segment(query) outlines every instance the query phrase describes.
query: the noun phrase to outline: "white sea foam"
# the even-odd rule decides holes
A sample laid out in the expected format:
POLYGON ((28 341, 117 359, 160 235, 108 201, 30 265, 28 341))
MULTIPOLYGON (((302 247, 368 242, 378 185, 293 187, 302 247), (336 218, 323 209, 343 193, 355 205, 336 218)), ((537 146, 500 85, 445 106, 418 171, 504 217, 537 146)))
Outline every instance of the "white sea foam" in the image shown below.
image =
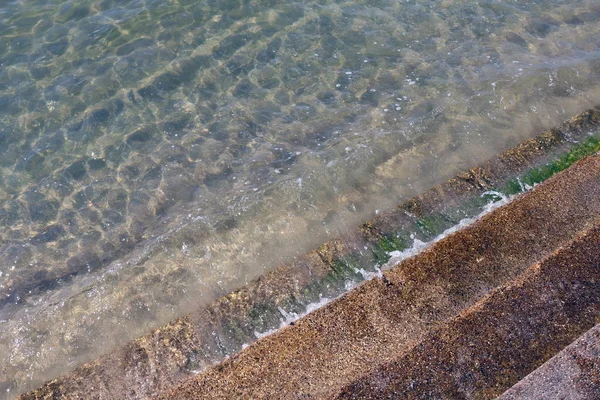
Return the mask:
MULTIPOLYGON (((278 309, 283 318, 281 318, 279 327, 262 332, 254 332, 255 337, 258 339, 265 337, 279 330, 280 329, 293 323, 304 316, 322 307, 330 302, 334 298, 330 299, 325 297, 321 297, 319 301, 315 303, 311 303, 307 305, 306 310, 300 313, 288 312, 279 306, 278 309)), ((243 348, 247 347, 247 345, 242 345, 243 348)))
MULTIPOLYGON (((356 270, 364 279, 363 281, 352 281, 350 280, 345 283, 345 291, 338 296, 330 298, 322 297, 318 302, 308 304, 305 311, 299 313, 289 312, 278 306, 279 311, 282 316, 279 327, 262 332, 255 331, 254 334, 257 340, 276 332, 282 328, 291 324, 308 314, 322 307, 365 282, 375 278, 381 278, 384 270, 389 269, 406 259, 419 253, 428 247, 459 230, 472 224, 477 220, 494 210, 511 202, 517 195, 508 196, 500 192, 491 190, 483 193, 482 196, 491 195, 498 197, 498 201, 492 201, 485 205, 482 211, 474 217, 462 219, 458 224, 447 229, 442 233, 434 238, 430 241, 424 242, 414 237, 412 246, 404 250, 388 252, 390 259, 382 266, 376 265, 373 271, 367 271, 361 268, 356 270)), ((524 191, 530 190, 533 187, 526 185, 521 185, 524 191)), ((250 344, 244 344, 241 349, 245 349, 250 344)))
MULTIPOLYGON (((508 196, 500 192, 491 190, 483 193, 482 196, 491 195, 499 197, 500 200, 489 202, 480 213, 476 216, 469 218, 462 219, 459 223, 449 228, 428 242, 424 242, 414 237, 412 246, 404 250, 388 252, 390 258, 380 269, 385 270, 391 268, 402 261, 415 255, 430 246, 455 232, 472 224, 477 220, 494 210, 510 202, 517 195, 508 196)), ((523 192, 530 190, 532 187, 523 183, 519 180, 523 192)))

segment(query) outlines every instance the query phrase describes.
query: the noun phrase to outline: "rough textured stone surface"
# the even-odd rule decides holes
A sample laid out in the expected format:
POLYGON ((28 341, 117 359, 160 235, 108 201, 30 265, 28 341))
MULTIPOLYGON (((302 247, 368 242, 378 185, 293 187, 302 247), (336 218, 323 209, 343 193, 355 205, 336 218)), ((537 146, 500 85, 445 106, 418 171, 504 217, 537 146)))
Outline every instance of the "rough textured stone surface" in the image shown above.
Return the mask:
POLYGON ((418 255, 399 264, 382 277, 371 281, 284 329, 255 343, 243 351, 175 389, 161 394, 160 399, 194 398, 221 399, 241 398, 256 399, 327 398, 392 398, 396 393, 415 398, 485 398, 500 394, 592 326, 600 315, 599 254, 600 231, 593 228, 600 225, 600 155, 581 161, 509 204, 482 218, 471 226, 444 239, 418 255))
POLYGON ((539 399, 544 398, 577 400, 600 399, 600 323, 583 335, 574 342, 499 397, 498 400, 516 400, 539 399))
MULTIPOLYGON (((600 227, 596 227, 583 234, 573 242, 539 263, 535 264, 510 284, 496 289, 477 303, 429 334, 420 344, 391 361, 377 367, 345 388, 334 397, 338 399, 389 399, 394 398, 417 399, 491 399, 499 395, 595 324, 600 318, 600 227)), ((598 381, 598 359, 592 360, 581 358, 572 362, 583 365, 591 380, 590 385, 598 381)), ((555 396, 539 387, 538 396, 524 397, 528 399, 545 398, 574 398, 555 396)), ((584 389, 589 394, 600 389, 584 389)), ((585 399, 599 398, 591 395, 585 399)))
POLYGON ((66 379, 57 379, 48 383, 41 389, 21 396, 22 399, 104 399, 129 398, 144 398, 169 387, 181 380, 186 371, 181 367, 193 362, 194 350, 200 347, 189 317, 182 317, 135 341, 121 349, 98 360, 79 367, 66 379))
MULTIPOLYGON (((276 327, 279 323, 279 307, 304 301, 324 286, 314 286, 320 282, 329 287, 329 278, 339 278, 338 262, 402 227, 411 227, 420 218, 478 196, 495 185, 499 185, 565 149, 571 141, 583 138, 587 132, 600 126, 600 110, 585 112, 553 130, 545 132, 530 140, 467 172, 416 197, 364 224, 346 237, 330 241, 292 263, 278 268, 219 300, 163 327, 95 361, 79 367, 67 375, 57 378, 21 398, 79 398, 83 393, 85 398, 111 399, 116 398, 139 399, 158 393, 237 352, 243 344, 255 340, 254 332, 276 327), (170 338, 167 343, 161 340, 167 332, 170 338)), ((540 204, 532 208, 533 215, 525 208, 519 216, 498 221, 496 226, 487 226, 477 237, 465 238, 456 256, 447 252, 441 254, 456 263, 466 262, 465 267, 454 270, 450 261, 442 268, 451 268, 436 278, 429 278, 425 270, 414 270, 415 280, 406 289, 407 310, 398 321, 390 321, 390 337, 381 331, 371 346, 377 346, 377 340, 416 339, 435 324, 465 306, 500 282, 519 272, 539 255, 568 240, 570 234, 583 226, 593 208, 579 207, 581 199, 576 200, 576 192, 554 195, 561 200, 552 209, 556 218, 537 235, 526 233, 543 222, 545 212, 540 204), (485 249, 504 240, 494 231, 512 221, 520 225, 513 230, 523 229, 521 235, 499 250, 485 253, 485 249), (478 270, 487 264, 490 269, 481 276, 463 280, 462 275, 478 270), (469 245, 482 238, 486 238, 485 246, 471 253, 469 245), (531 246, 531 252, 522 252, 517 258, 514 246, 531 246), (421 292, 419 285, 424 284, 421 297, 410 298, 409 294, 421 292), (472 259, 482 251, 486 258, 479 261, 472 259), (396 327, 402 319, 411 322, 405 327, 396 327), (449 279, 443 286, 436 285, 435 280, 449 279), (449 309, 443 305, 447 302, 456 302, 449 309), (509 263, 513 269, 503 269, 509 263)), ((392 287, 395 280, 404 278, 388 273, 385 282, 377 281, 368 285, 385 288, 392 287)), ((365 307, 379 307, 375 300, 366 303, 365 307)), ((372 258, 358 262, 374 263, 372 258)), ((377 359, 369 355, 364 361, 377 359)))

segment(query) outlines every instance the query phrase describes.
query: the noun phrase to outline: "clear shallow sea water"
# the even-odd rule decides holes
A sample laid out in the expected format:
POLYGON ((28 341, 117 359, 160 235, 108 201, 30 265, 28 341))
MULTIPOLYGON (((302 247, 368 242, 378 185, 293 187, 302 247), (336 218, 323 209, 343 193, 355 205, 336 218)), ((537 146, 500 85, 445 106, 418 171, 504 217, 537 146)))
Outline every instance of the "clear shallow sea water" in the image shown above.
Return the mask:
POLYGON ((333 236, 342 234, 380 209, 391 206, 591 106, 600 103, 600 1, 309 1, 301 2, 228 0, 220 1, 12 1, 0 0, 0 396, 11 398, 191 308, 204 304, 333 236))

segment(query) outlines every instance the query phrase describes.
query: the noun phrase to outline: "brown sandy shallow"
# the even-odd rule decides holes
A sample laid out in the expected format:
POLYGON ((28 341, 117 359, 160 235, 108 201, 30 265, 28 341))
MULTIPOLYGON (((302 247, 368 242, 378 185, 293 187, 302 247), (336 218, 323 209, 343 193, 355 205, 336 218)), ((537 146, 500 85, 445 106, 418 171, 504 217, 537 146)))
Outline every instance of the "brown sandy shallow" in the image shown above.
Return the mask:
MULTIPOLYGON (((588 132, 600 126, 600 110, 594 109, 578 115, 555 129, 549 130, 442 184, 366 223, 346 237, 330 241, 290 264, 282 266, 211 304, 176 320, 92 362, 85 364, 29 393, 22 395, 22 399, 52 398, 141 399, 166 391, 239 350, 242 343, 252 341, 254 331, 277 326, 280 315, 275 311, 291 299, 300 299, 311 285, 335 272, 337 260, 403 226, 411 226, 416 219, 444 209, 501 184, 568 147, 570 142, 583 139, 588 132), (275 310, 270 315, 264 310, 275 310)), ((431 250, 422 255, 419 262, 411 261, 387 274, 385 279, 367 283, 353 294, 354 305, 344 310, 320 311, 321 318, 310 334, 319 337, 326 334, 350 334, 337 344, 346 347, 339 356, 333 351, 330 366, 355 351, 357 367, 340 374, 340 382, 353 379, 364 371, 364 365, 389 359, 386 343, 394 343, 391 348, 405 348, 417 343, 423 335, 446 318, 451 317, 496 286, 517 275, 542 256, 572 239, 576 233, 594 222, 600 207, 592 198, 598 195, 593 177, 579 168, 579 172, 569 179, 550 184, 553 189, 540 192, 542 185, 524 200, 516 200, 515 216, 504 211, 478 228, 462 234, 452 243, 445 241, 436 246, 439 257, 431 250), (354 325, 364 325, 364 331, 352 331, 354 325), (395 306, 404 307, 402 312, 392 312, 395 306)), ((304 352, 320 345, 307 336, 305 343, 290 338, 291 352, 304 352)), ((315 380, 315 384, 305 383, 307 394, 321 391, 323 381, 315 380)), ((587 161, 586 168, 596 169, 597 162, 587 161)), ((292 380, 288 386, 295 389, 296 382, 309 377, 292 380)), ((324 353, 332 350, 323 346, 324 353)), ((281 353, 284 358, 292 353, 281 353)))
POLYGON ((599 231, 595 229, 600 223, 600 155, 581 161, 507 205, 482 218, 471 226, 444 239, 420 254, 399 264, 381 278, 367 282, 348 294, 274 334, 259 341, 238 354, 159 397, 163 399, 191 398, 202 399, 290 399, 299 398, 391 398, 407 384, 411 391, 420 381, 424 388, 412 397, 449 396, 480 398, 498 395, 592 326, 600 315, 599 231), (479 367, 482 361, 490 362, 493 368, 479 367), (497 355, 504 355, 497 366, 497 355))
POLYGON ((540 399, 544 398, 553 399, 585 400, 590 399, 600 399, 600 323, 591 329, 566 348, 499 397, 498 400, 517 400, 540 399))

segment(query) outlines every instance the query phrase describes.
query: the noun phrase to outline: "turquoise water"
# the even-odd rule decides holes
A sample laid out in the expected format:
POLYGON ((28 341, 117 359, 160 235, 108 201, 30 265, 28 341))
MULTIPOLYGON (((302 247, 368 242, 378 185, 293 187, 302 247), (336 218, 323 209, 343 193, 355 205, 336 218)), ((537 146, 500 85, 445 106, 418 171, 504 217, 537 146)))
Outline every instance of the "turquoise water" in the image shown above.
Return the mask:
POLYGON ((600 4, 596 1, 282 1, 0 1, 0 325, 0 392, 12 396, 69 369, 195 305, 208 302, 329 237, 340 234, 368 216, 546 128, 600 101, 600 4))

